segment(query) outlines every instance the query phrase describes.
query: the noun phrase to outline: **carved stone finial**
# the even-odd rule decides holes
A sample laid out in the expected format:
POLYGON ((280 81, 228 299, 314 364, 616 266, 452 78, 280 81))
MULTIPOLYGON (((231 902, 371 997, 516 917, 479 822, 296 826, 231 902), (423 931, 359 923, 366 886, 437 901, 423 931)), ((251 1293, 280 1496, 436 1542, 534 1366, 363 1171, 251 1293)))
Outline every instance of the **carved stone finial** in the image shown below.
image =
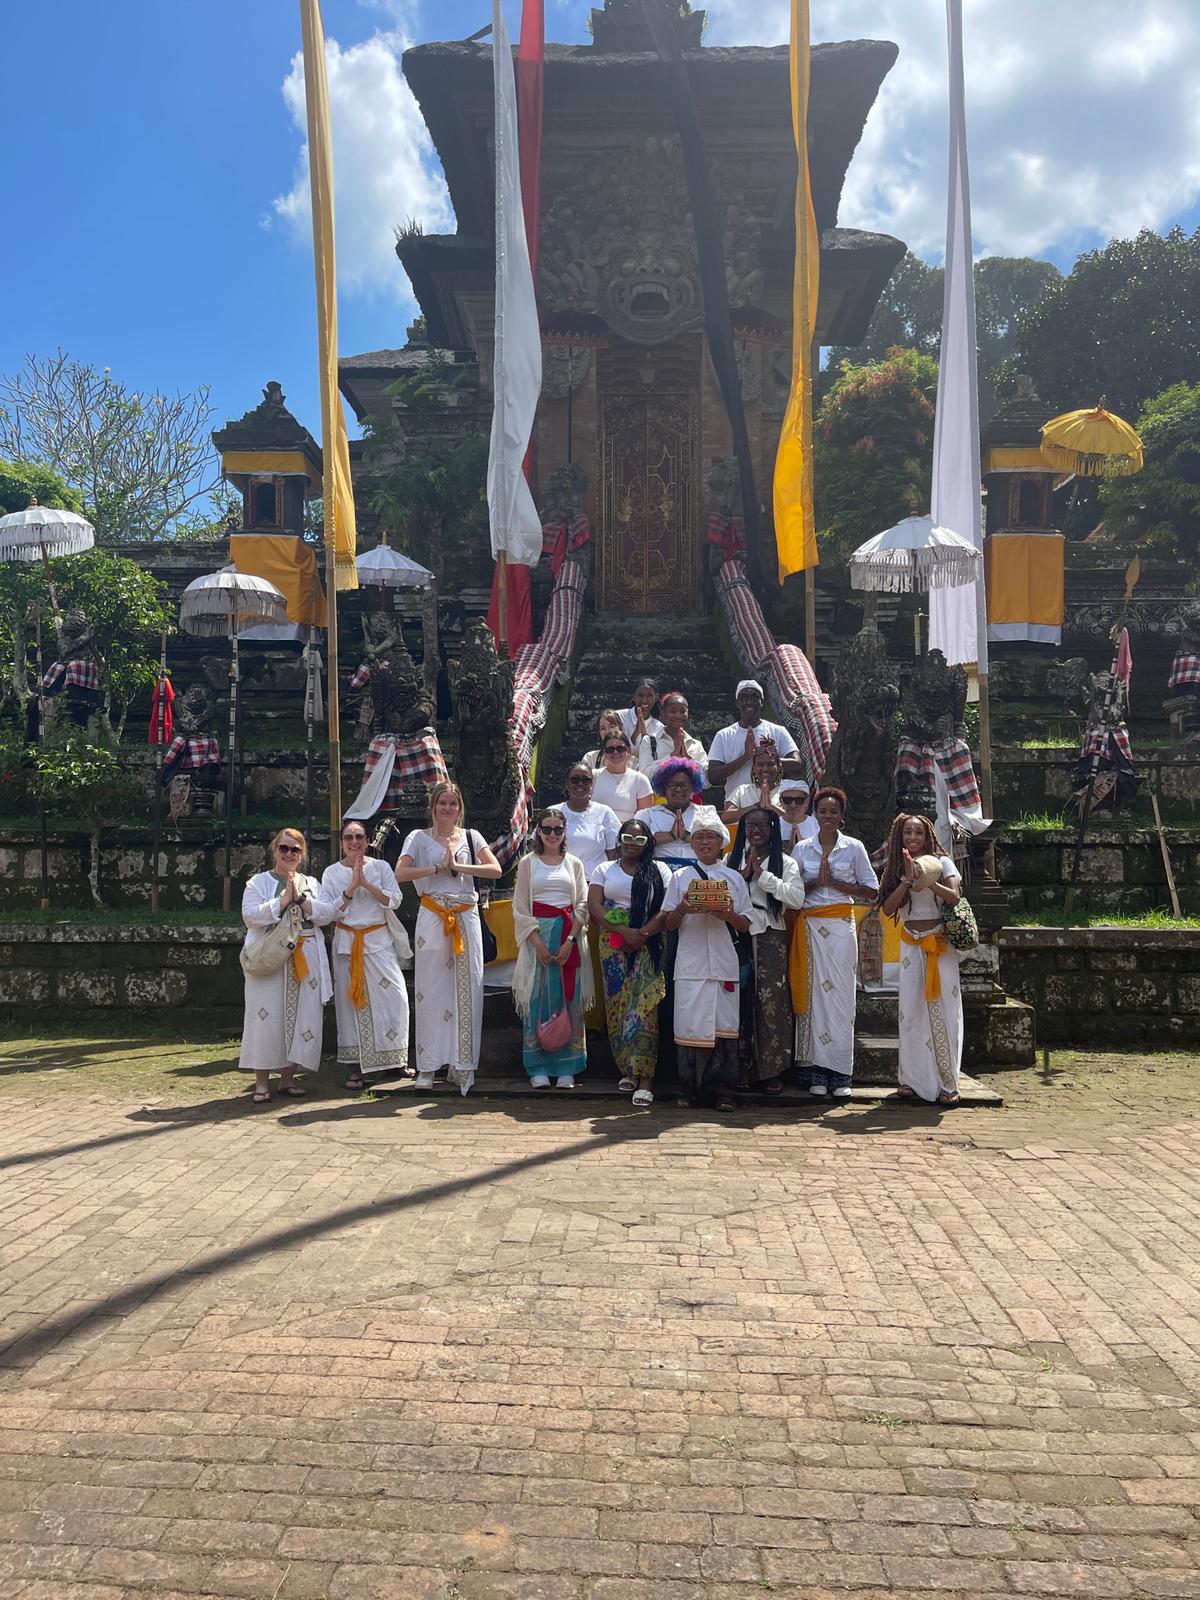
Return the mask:
POLYGON ((513 690, 513 663, 499 660, 491 630, 479 619, 468 628, 457 661, 451 664, 450 676, 458 738, 457 778, 465 797, 468 816, 484 833, 499 834, 510 825, 521 782, 509 727, 513 690))
POLYGON ((888 660, 885 643, 873 621, 868 621, 844 648, 837 665, 831 697, 838 724, 826 761, 825 781, 843 788, 852 799, 854 831, 867 841, 869 849, 885 837, 895 812, 894 775, 898 742, 894 719, 900 697, 895 671, 888 660))

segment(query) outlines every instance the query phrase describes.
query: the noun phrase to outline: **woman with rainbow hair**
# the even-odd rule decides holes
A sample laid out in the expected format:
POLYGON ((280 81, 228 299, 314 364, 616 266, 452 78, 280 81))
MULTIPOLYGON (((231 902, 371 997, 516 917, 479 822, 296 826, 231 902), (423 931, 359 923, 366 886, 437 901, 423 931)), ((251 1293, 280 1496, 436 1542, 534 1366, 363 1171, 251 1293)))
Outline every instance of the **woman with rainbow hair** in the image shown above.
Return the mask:
POLYGON ((703 803, 704 773, 698 763, 685 757, 673 757, 659 763, 654 773, 655 801, 646 816, 654 836, 656 859, 674 871, 695 864, 696 854, 690 842, 696 807, 703 803))

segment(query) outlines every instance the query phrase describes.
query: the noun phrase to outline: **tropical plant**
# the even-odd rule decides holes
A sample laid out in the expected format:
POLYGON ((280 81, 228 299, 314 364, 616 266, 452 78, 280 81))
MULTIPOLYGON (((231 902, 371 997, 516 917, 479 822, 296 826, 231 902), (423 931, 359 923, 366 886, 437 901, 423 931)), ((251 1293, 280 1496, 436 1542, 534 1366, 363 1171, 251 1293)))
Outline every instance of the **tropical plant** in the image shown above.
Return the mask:
POLYGON ((83 497, 51 469, 36 462, 0 460, 0 515, 25 510, 34 499, 40 505, 83 513, 83 497))
POLYGON ((1130 476, 1111 476, 1101 481, 1100 496, 1106 531, 1121 539, 1134 539, 1164 553, 1194 557, 1200 547, 1200 383, 1179 382, 1147 402, 1136 424, 1146 453, 1143 471, 1130 476))
POLYGON ((117 753, 93 744, 74 732, 63 744, 35 751, 30 782, 35 797, 48 809, 67 810, 86 825, 90 841, 89 880, 93 902, 98 907, 103 905, 99 887, 100 846, 103 827, 117 821, 133 802, 138 792, 138 780, 117 753))

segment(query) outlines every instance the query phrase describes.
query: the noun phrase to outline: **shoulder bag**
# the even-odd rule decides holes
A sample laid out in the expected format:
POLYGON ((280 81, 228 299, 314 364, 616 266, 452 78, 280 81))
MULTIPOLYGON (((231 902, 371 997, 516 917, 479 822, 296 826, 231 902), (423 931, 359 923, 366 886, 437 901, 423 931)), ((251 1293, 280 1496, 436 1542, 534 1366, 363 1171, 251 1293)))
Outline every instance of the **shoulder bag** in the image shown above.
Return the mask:
POLYGON ((972 908, 966 897, 962 895, 953 907, 947 907, 942 910, 942 933, 952 948, 961 952, 972 949, 979 945, 979 932, 976 918, 972 908))
POLYGON ((299 905, 294 903, 283 914, 280 920, 249 947, 244 943, 238 955, 243 972, 250 976, 261 977, 269 976, 281 970, 290 957, 300 939, 302 930, 302 914, 299 905))

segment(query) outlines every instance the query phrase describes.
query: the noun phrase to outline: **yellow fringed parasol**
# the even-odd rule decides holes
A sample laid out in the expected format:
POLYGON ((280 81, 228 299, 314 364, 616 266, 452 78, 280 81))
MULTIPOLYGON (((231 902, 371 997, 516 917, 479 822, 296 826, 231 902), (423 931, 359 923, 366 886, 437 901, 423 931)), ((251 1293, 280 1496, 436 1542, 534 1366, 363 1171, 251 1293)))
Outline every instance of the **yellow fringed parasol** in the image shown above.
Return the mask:
POLYGON ((1044 460, 1053 467, 1082 476, 1128 475, 1141 471, 1143 464, 1143 445, 1135 429, 1119 417, 1107 411, 1102 402, 1094 408, 1069 412, 1052 419, 1041 430, 1041 453, 1044 460))

